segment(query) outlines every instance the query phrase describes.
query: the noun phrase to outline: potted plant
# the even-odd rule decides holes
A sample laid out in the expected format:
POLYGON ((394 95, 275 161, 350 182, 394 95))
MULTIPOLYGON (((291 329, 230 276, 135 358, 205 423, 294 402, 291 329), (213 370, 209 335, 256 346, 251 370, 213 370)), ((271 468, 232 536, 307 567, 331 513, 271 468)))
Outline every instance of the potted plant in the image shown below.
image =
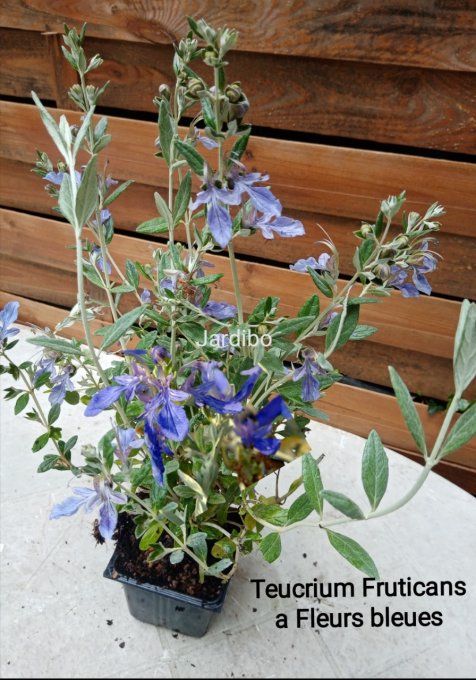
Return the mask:
POLYGON ((476 306, 464 301, 455 342, 455 392, 434 447, 429 448, 411 395, 396 371, 390 367, 390 376, 402 414, 425 462, 413 487, 389 508, 382 501, 388 481, 387 457, 378 434, 371 430, 362 458, 362 481, 370 506, 365 510, 344 494, 325 487, 325 464, 313 458, 305 438, 310 419, 324 417, 314 404, 341 376, 332 363, 333 351, 374 334, 377 329, 358 322, 361 306, 381 301, 396 289, 406 298, 432 292, 427 277, 439 262, 433 248, 443 209, 435 202, 424 214, 404 213, 398 228, 395 221, 406 199, 403 193, 382 201, 374 223, 363 223, 356 232, 355 273, 343 286, 339 282, 339 253, 328 235, 318 244, 318 250, 290 267, 313 280, 316 291, 294 316, 282 316, 277 297, 264 297, 245 318, 234 251, 237 238, 298 238, 305 230, 298 220, 283 216, 281 204, 270 188, 267 175, 246 169, 243 159, 251 131, 245 120, 249 104, 239 82, 226 82, 226 56, 237 40, 236 31, 189 19, 190 33, 174 49, 175 88, 162 85, 155 100, 158 111, 157 157, 168 166, 168 192, 155 194, 158 216, 138 226, 140 233, 166 235, 167 243, 159 242, 150 263, 127 260, 124 272, 116 263, 111 245, 114 236, 113 203, 131 184, 113 181, 99 160, 110 141, 107 118, 94 116, 102 89, 87 83, 88 74, 103 63, 98 55, 88 59, 83 48, 85 30, 65 29, 63 53, 79 77, 68 93, 83 114, 79 125, 71 125, 62 115, 58 123, 32 93, 42 119, 62 158, 55 166, 46 153, 39 153, 35 169, 73 231, 76 250, 77 304, 55 330, 38 333, 28 341, 43 351, 39 360, 17 366, 10 358, 19 303, 9 302, 0 314, 2 370, 19 379, 19 387, 6 389, 6 398, 15 400, 15 409, 44 429, 33 444, 33 451, 48 450, 37 471, 65 470, 75 478, 72 493, 51 509, 52 519, 97 510, 94 532, 98 541, 115 539, 118 546, 104 575, 124 583, 131 613, 139 619, 194 635, 203 635, 214 612, 220 610, 240 556, 258 548, 267 562, 277 559, 281 550, 281 534, 306 522, 325 532, 331 546, 356 568, 377 579, 377 568, 366 550, 334 526, 367 520, 392 512, 411 500, 436 463, 474 436, 476 416, 474 404, 452 425, 464 391, 475 375, 476 306), (77 436, 65 441, 59 421, 63 401, 74 404, 91 419, 108 410, 111 417, 99 442, 83 442, 77 456, 77 436), (220 299, 219 279, 206 257, 217 250, 228 252, 235 300, 220 299), (285 490, 278 485, 280 466, 300 455, 303 473, 285 490), (276 494, 267 498, 256 487, 266 474, 276 474, 276 494), (82 323, 83 342, 60 337, 65 325, 82 323), (90 322, 107 308, 112 321, 93 334, 90 322), (104 292, 103 302, 85 294, 85 278, 104 292), (51 406, 45 411, 37 394, 46 392, 51 406), (327 518, 328 511, 340 513, 337 519, 327 518))

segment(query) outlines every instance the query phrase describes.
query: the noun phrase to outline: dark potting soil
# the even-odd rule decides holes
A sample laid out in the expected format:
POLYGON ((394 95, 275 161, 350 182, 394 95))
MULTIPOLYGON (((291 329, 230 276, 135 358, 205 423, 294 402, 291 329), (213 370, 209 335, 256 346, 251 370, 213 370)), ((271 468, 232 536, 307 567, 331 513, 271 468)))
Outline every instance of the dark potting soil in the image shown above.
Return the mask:
MULTIPOLYGON (((114 538, 117 542, 115 569, 119 574, 135 579, 137 582, 155 585, 209 601, 216 600, 223 587, 222 581, 214 577, 206 577, 203 583, 199 583, 199 571, 196 562, 187 555, 179 564, 171 564, 168 557, 154 562, 148 562, 147 557, 151 550, 143 551, 139 549, 139 542, 134 533, 135 526, 131 517, 121 512, 118 519, 118 523, 114 538)), ((172 545, 172 539, 168 535, 160 541, 166 547, 172 545)))

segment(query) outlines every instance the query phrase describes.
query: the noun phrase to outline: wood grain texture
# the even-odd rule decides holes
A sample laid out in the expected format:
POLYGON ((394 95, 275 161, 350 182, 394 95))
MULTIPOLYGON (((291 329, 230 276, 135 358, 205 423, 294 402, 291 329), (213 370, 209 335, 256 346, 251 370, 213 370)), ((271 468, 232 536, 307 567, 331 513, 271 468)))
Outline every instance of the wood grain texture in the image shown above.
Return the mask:
MULTIPOLYGON (((325 397, 319 404, 330 416, 330 425, 367 437, 369 429, 378 421, 377 428, 386 446, 391 447, 418 462, 422 462, 421 455, 415 452, 413 441, 407 437, 404 427, 399 428, 400 418, 395 398, 390 396, 384 396, 374 391, 356 388, 341 384, 337 384, 327 392, 325 397), (363 403, 365 407, 364 412, 360 411, 363 403), (352 419, 349 414, 356 414, 352 419)), ((471 442, 451 458, 439 464, 435 471, 458 484, 471 493, 476 493, 476 446, 471 442)), ((18 300, 20 304, 19 322, 54 328, 65 317, 65 310, 0 290, 0 307, 12 300, 18 300)), ((429 441, 433 441, 442 418, 441 414, 436 416, 428 416, 425 407, 417 405, 421 417, 429 434, 429 441)), ((61 335, 83 339, 80 325, 76 324, 63 330, 61 335)), ((93 330, 97 329, 101 324, 93 321, 93 330)), ((95 336, 96 344, 100 343, 100 338, 95 336)))
MULTIPOLYGON (((245 161, 249 167, 269 172, 274 190, 287 208, 367 220, 374 219, 382 198, 408 187, 409 195, 407 209, 423 211, 436 199, 446 207, 445 226, 448 232, 468 237, 476 236, 476 211, 472 197, 476 179, 476 164, 372 151, 255 137, 250 142, 245 161)), ((154 123, 111 117, 109 129, 114 139, 107 151, 111 174, 121 179, 131 178, 143 184, 166 187, 168 180, 165 164, 154 157, 154 143, 157 129, 154 123)), ((6 159, 32 163, 34 156, 32 149, 41 148, 56 158, 57 152, 42 125, 34 106, 2 101, 0 108, 2 138, 0 154, 6 159)), ((70 121, 77 121, 80 117, 68 111, 70 121)), ((52 110, 53 115, 58 116, 62 111, 52 110)))
POLYGON ((457 0, 442 3, 437 0, 343 0, 288 0, 282 3, 275 0, 243 0, 239 3, 218 3, 212 0, 117 0, 113 3, 103 0, 80 0, 74 3, 67 0, 3 0, 0 18, 1 26, 39 31, 61 31, 64 23, 80 24, 87 18, 90 36, 138 42, 171 44, 187 32, 186 16, 204 17, 214 25, 228 25, 240 31, 239 50, 382 63, 389 63, 455 70, 476 70, 474 47, 476 9, 472 0, 457 0))
MULTIPOLYGON (((283 130, 294 130, 317 134, 469 153, 476 151, 476 74, 338 61, 236 52, 228 69, 229 80, 240 80, 252 104, 248 117, 252 124, 283 130)), ((94 39, 87 39, 86 50, 89 55, 99 53, 105 60, 100 70, 91 72, 88 80, 98 86, 109 80, 109 85, 101 99, 102 106, 135 111, 156 111, 152 100, 161 82, 172 84, 172 47, 94 39)), ((40 97, 48 99, 53 95, 59 107, 71 108, 66 92, 74 73, 59 51, 57 34, 42 35, 34 32, 0 29, 0 47, 1 67, 0 93, 29 98, 32 82, 32 61, 30 55, 34 46, 35 58, 46 48, 47 37, 51 50, 51 69, 35 72, 35 89, 40 97)), ((205 78, 210 78, 210 68, 196 68, 205 78)))
MULTIPOLYGON (((452 355, 452 340, 459 313, 460 303, 434 298, 404 299, 396 292, 382 304, 364 305, 361 314, 361 322, 377 326, 380 332, 372 337, 371 341, 412 351, 424 351, 429 355, 449 359, 452 355)), ((0 210, 1 245, 0 252, 6 257, 22 259, 40 265, 47 262, 49 267, 68 272, 74 271, 73 257, 69 247, 72 242, 71 228, 63 222, 23 214, 8 210, 0 210)), ((300 308, 305 298, 316 292, 312 283, 305 275, 268 265, 263 265, 237 260, 242 293, 248 310, 262 298, 269 295, 278 295, 281 299, 281 311, 286 315, 300 308)), ((112 243, 111 251, 118 264, 123 267, 127 258, 142 262, 150 260, 152 251, 158 246, 156 242, 117 235, 112 243)), ((219 255, 211 255, 207 257, 213 264, 217 273, 224 273, 217 285, 218 290, 230 293, 233 289, 228 259, 219 255)))
MULTIPOLYGON (((286 213, 302 221, 306 229, 306 234, 299 238, 264 241, 260 235, 250 238, 240 238, 236 240, 235 250, 242 255, 288 264, 318 252, 319 246, 315 244, 323 235, 317 224, 322 225, 331 236, 340 252, 342 273, 348 275, 353 272, 352 260, 356 242, 353 232, 360 223, 356 219, 286 209, 286 213)), ((474 273, 476 258, 476 239, 446 233, 446 222, 443 218, 443 229, 438 235, 438 250, 444 256, 437 269, 430 277, 434 293, 458 297, 476 298, 476 277, 474 273)), ((52 208, 54 203, 44 189, 44 182, 31 172, 31 165, 16 161, 8 161, 0 156, 0 204, 6 207, 54 216, 52 208)), ((156 210, 153 198, 153 187, 135 183, 114 203, 113 210, 116 228, 134 234, 138 224, 155 216, 156 210)), ((176 238, 185 242, 184 229, 177 229, 176 238)), ((150 235, 150 240, 157 240, 150 235)))

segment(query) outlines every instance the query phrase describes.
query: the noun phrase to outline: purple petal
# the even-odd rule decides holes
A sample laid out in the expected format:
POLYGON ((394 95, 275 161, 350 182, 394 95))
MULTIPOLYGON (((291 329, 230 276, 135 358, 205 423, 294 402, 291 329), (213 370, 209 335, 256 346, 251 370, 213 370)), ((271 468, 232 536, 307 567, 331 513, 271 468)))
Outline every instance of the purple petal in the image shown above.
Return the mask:
POLYGON ((122 385, 113 385, 105 388, 94 394, 85 411, 85 416, 93 416, 97 415, 104 410, 110 407, 113 403, 117 401, 126 388, 122 385))
POLYGON ((209 301, 202 310, 210 316, 216 319, 221 320, 232 318, 236 316, 237 312, 236 306, 223 302, 209 301))
POLYGON ((104 539, 111 539, 117 524, 118 513, 114 505, 109 501, 102 502, 99 512, 99 532, 104 539))
POLYGON ((232 221, 229 212, 221 205, 217 201, 209 205, 207 215, 207 221, 211 232, 215 241, 223 248, 227 246, 232 236, 232 221))
POLYGON ((266 187, 261 187, 247 186, 246 190, 254 207, 262 213, 279 216, 281 214, 282 208, 280 201, 272 194, 271 190, 266 187))
POLYGON ((161 428, 164 435, 174 441, 182 441, 186 436, 188 432, 189 424, 184 408, 174 403, 169 399, 167 399, 158 416, 157 421, 161 428))

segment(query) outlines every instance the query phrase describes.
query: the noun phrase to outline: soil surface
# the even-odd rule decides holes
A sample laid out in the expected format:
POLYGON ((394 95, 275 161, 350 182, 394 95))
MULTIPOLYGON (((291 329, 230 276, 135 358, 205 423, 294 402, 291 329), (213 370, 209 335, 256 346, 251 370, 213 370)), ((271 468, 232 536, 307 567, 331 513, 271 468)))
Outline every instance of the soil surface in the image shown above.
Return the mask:
MULTIPOLYGON (((113 538, 117 540, 115 570, 120 574, 134 579, 140 583, 146 583, 163 587, 182 593, 209 601, 217 598, 223 587, 222 581, 214 577, 205 577, 204 583, 200 583, 198 567, 193 559, 186 555, 180 564, 170 564, 168 557, 158 561, 148 562, 147 557, 150 551, 142 551, 139 547, 139 542, 134 533, 135 526, 131 517, 121 512, 119 515, 117 528, 113 538)), ((171 539, 167 536, 161 540, 162 544, 167 547, 169 538, 171 546, 171 539)))

